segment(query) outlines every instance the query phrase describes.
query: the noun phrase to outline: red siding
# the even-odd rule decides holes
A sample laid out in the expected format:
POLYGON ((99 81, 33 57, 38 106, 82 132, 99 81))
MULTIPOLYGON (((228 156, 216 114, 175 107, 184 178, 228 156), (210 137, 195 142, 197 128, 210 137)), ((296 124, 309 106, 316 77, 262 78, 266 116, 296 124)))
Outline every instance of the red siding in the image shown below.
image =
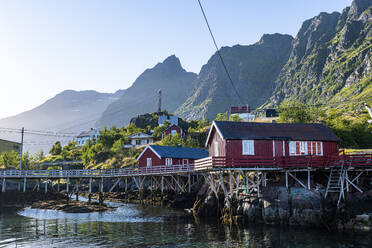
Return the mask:
POLYGON ((339 154, 338 143, 336 142, 323 142, 323 155, 337 155, 339 154))
POLYGON ((183 134, 182 129, 178 126, 174 125, 172 126, 163 132, 164 137, 171 134, 171 131, 174 130, 181 136, 183 136, 183 134))
POLYGON ((211 130, 211 135, 209 139, 208 144, 209 156, 214 156, 214 142, 218 142, 218 155, 221 156, 226 156, 226 151, 227 147, 226 146, 226 142, 218 133, 215 128, 214 126, 212 132, 211 130))
MULTIPOLYGON (((273 140, 254 140, 254 148, 255 154, 254 156, 250 155, 242 155, 242 140, 227 140, 227 153, 226 158, 238 158, 255 157, 253 156, 262 157, 273 157, 273 140)), ((338 146, 337 142, 323 142, 323 155, 334 155, 338 154, 338 146)), ((275 145, 275 156, 283 156, 283 141, 281 140, 274 141, 275 145)), ((285 156, 289 156, 289 142, 284 140, 285 144, 285 156)), ((213 154, 213 146, 210 150, 210 155, 213 154)))
POLYGON ((147 149, 142 155, 138 161, 139 167, 146 167, 147 165, 147 158, 152 158, 152 165, 154 166, 159 165, 163 165, 165 164, 165 160, 164 159, 160 159, 151 149, 147 149))
POLYGON ((273 145, 272 140, 255 140, 254 143, 254 150, 255 154, 254 156, 250 155, 243 155, 242 152, 242 140, 227 140, 227 158, 242 158, 258 156, 258 157, 267 156, 273 156, 273 145))
MULTIPOLYGON (((161 158, 161 160, 151 149, 147 149, 142 155, 139 159, 138 162, 139 167, 147 167, 147 158, 151 158, 152 160, 152 166, 165 166, 166 162, 164 161, 166 160, 165 158, 161 158)), ((182 165, 183 161, 183 159, 181 158, 172 158, 172 165, 182 165)), ((192 159, 188 159, 189 163, 190 164, 194 164, 194 160, 192 159)))

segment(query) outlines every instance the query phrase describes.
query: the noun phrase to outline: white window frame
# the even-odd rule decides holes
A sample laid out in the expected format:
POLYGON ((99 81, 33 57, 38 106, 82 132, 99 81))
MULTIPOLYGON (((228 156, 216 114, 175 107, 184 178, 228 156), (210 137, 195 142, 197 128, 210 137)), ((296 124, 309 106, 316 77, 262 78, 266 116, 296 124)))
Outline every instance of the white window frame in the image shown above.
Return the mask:
POLYGON ((214 141, 213 145, 214 143, 214 154, 213 155, 217 157, 218 155, 219 157, 219 145, 218 141, 214 141))
POLYGON ((153 166, 152 165, 152 158, 148 158, 146 159, 147 163, 147 167, 153 166))
POLYGON ((165 165, 170 166, 172 165, 172 158, 166 158, 165 161, 165 165))
POLYGON ((323 156, 323 142, 319 141, 291 141, 289 143, 289 155, 292 156, 315 155, 318 156, 323 156), (296 143, 298 142, 300 146, 300 152, 298 155, 296 152, 296 143), (314 155, 313 152, 313 143, 315 143, 316 152, 314 155), (318 153, 318 143, 320 143, 320 153, 318 153), (310 142, 311 146, 310 144, 310 152, 308 149, 308 142, 310 142))
POLYGON ((187 159, 182 159, 182 165, 188 165, 189 164, 189 160, 187 159))
POLYGON ((255 155, 254 144, 254 140, 242 140, 242 155, 255 155))

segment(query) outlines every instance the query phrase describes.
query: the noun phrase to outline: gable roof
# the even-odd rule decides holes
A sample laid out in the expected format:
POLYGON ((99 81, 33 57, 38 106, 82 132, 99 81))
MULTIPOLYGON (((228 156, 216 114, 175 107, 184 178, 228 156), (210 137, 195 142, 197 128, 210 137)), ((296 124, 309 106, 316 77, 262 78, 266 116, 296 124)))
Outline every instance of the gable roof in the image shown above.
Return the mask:
POLYGON ((77 137, 77 138, 88 137, 89 137, 93 134, 98 133, 98 130, 94 129, 90 129, 89 131, 84 131, 80 133, 77 137))
POLYGON ((130 135, 129 134, 128 139, 145 138, 152 138, 154 137, 150 135, 145 133, 135 133, 137 134, 130 135))
POLYGON ((168 146, 150 145, 146 147, 146 148, 139 156, 137 159, 138 161, 140 158, 147 149, 151 149, 158 157, 163 158, 176 158, 195 159, 199 159, 204 158, 209 156, 209 152, 207 150, 200 148, 177 147, 168 146))
POLYGON ((174 124, 172 125, 171 125, 166 129, 163 131, 163 133, 167 131, 173 127, 178 127, 182 132, 182 128, 179 126, 174 124))
POLYGON ((331 141, 338 142, 341 140, 328 128, 322 124, 317 124, 313 123, 309 124, 295 123, 297 124, 281 123, 265 123, 243 122, 214 121, 210 130, 207 140, 208 143, 213 126, 215 127, 220 136, 224 139, 251 139, 262 140, 269 139, 267 140, 278 139, 282 140, 315 141, 331 141))
POLYGON ((165 121, 168 121, 171 125, 173 124, 178 125, 178 116, 163 115, 159 115, 158 118, 158 125, 160 125, 164 124, 165 121))

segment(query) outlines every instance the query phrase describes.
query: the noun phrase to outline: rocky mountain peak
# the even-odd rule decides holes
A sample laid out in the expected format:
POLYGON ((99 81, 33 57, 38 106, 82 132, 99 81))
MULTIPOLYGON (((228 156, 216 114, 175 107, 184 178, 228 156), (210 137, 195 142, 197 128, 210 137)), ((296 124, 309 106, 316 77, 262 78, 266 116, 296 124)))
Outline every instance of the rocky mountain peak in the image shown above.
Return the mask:
POLYGON ((153 69, 171 73, 182 72, 184 72, 185 71, 182 66, 180 61, 179 58, 174 55, 172 55, 168 57, 161 63, 158 63, 153 69))
POLYGON ((275 33, 276 34, 264 34, 261 38, 256 44, 261 45, 268 45, 270 46, 279 44, 277 43, 279 42, 285 42, 292 41, 293 39, 293 37, 291 35, 275 33))
POLYGON ((355 18, 359 17, 365 10, 372 6, 372 0, 354 0, 351 5, 350 11, 349 14, 353 16, 355 18))

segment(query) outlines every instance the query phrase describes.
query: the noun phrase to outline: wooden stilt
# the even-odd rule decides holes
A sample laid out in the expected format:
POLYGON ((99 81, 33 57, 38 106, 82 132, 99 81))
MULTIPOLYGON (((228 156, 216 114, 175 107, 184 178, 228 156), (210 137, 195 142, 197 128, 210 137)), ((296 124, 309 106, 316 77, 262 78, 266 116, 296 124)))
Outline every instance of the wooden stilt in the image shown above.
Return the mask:
POLYGON ((6 192, 6 180, 4 177, 2 180, 2 192, 6 192))
POLYGON ((23 192, 26 192, 27 179, 25 176, 23 183, 23 192))
POLYGON ((66 184, 66 192, 69 193, 69 181, 70 181, 69 177, 67 177, 66 184))
POLYGON ((286 169, 285 174, 285 179, 286 187, 288 190, 288 172, 286 169))
POLYGON ((189 172, 188 177, 188 191, 190 194, 191 190, 191 176, 189 172))
POLYGON ((45 193, 47 193, 48 189, 48 179, 46 179, 45 182, 44 186, 45 188, 45 193))

